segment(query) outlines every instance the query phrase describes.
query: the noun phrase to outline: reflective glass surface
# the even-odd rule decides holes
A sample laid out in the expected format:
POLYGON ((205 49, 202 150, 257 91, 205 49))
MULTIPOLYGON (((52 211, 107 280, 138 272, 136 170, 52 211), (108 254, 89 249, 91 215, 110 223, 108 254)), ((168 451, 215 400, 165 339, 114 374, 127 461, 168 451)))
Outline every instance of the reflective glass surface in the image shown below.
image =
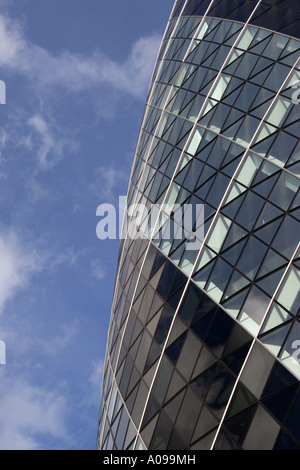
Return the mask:
POLYGON ((104 370, 98 434, 98 449, 215 450, 277 450, 300 449, 299 411, 300 407, 300 343, 299 154, 300 108, 297 85, 300 80, 299 3, 295 0, 177 0, 174 5, 154 70, 137 145, 127 199, 128 206, 138 203, 147 209, 139 221, 126 216, 120 249, 104 370), (196 232, 197 221, 186 231, 178 214, 188 206, 204 208, 204 237, 196 232), (191 249, 191 234, 198 243, 196 249, 191 249))

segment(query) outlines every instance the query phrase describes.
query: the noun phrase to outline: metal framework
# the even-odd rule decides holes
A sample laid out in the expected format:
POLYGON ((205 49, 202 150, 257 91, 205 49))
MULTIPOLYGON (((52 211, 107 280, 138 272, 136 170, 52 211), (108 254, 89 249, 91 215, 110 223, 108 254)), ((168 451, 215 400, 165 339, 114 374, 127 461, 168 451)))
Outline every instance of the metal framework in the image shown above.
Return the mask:
POLYGON ((300 449, 300 427, 295 417, 300 410, 300 366, 296 349, 300 343, 299 302, 299 129, 300 107, 293 97, 300 81, 299 40, 300 8, 294 0, 177 0, 174 5, 153 73, 128 189, 127 204, 144 204, 151 212, 154 203, 161 208, 153 230, 134 240, 129 235, 135 220, 124 220, 107 347, 99 421, 98 449, 300 449), (164 222, 170 214, 162 214, 166 204, 205 204, 205 237, 199 250, 187 250, 188 240, 164 239, 164 222))

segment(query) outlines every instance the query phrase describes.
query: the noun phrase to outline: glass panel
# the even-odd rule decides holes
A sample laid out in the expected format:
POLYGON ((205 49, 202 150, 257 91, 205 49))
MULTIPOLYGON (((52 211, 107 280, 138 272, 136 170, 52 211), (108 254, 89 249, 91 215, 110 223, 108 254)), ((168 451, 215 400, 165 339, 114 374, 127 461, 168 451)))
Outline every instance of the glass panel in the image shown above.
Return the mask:
POLYGON ((274 445, 280 429, 280 426, 260 405, 253 420, 243 445, 243 449, 248 450, 272 450, 274 445))
POLYGON ((275 204, 279 206, 281 209, 286 210, 288 209, 299 187, 299 179, 285 172, 284 171, 281 175, 270 196, 270 200, 275 204))
POLYGON ((253 334, 256 335, 258 332, 262 321, 269 303, 270 299, 264 294, 258 288, 254 286, 250 291, 250 292, 240 315, 239 320, 245 328, 253 334))
POLYGON ((278 97, 274 105, 271 110, 266 119, 266 121, 275 126, 280 127, 286 118, 288 114, 288 113, 292 106, 292 102, 285 99, 281 97, 278 97))
MULTIPOLYGON (((166 354, 173 363, 175 365, 181 352, 186 337, 186 333, 182 335, 171 344, 166 350, 166 354)), ((177 324, 177 320, 172 330, 172 335, 174 331, 174 328, 177 324)), ((169 344, 170 340, 170 338, 168 342, 169 344)))
POLYGON ((221 357, 222 353, 235 324, 231 317, 221 309, 219 309, 216 314, 207 336, 205 340, 206 345, 219 357, 221 357))
POLYGON ((284 326, 279 328, 267 335, 260 338, 260 340, 266 347, 270 351, 276 356, 277 356, 282 347, 283 344, 288 332, 290 328, 290 325, 286 325, 284 326))
POLYGON ((219 258, 216 263, 214 267, 211 275, 205 289, 218 303, 221 300, 222 296, 233 269, 231 266, 220 258, 219 258))
POLYGON ((247 115, 243 121, 243 122, 237 134, 234 139, 238 143, 245 146, 246 147, 248 147, 259 125, 260 121, 256 118, 250 115, 247 115))
POLYGON ((264 203, 264 199, 258 196, 252 192, 248 192, 248 193, 241 206, 237 215, 236 220, 242 227, 250 231, 253 227, 260 212, 262 208, 264 203))
POLYGON ((211 385, 208 393, 206 399, 206 403, 207 405, 219 419, 221 418, 226 406, 234 385, 235 381, 235 377, 233 374, 229 373, 226 367, 220 364, 217 369, 214 379, 211 385))
POLYGON ((163 357, 162 361, 155 379, 151 393, 154 397, 159 405, 161 406, 164 400, 165 395, 168 388, 171 377, 173 372, 173 368, 169 360, 165 357, 163 357))
POLYGON ((299 426, 300 406, 300 396, 298 392, 298 396, 297 396, 295 401, 294 402, 288 418, 286 421, 285 425, 289 432, 300 442, 300 430, 299 426))
POLYGON ((267 249, 267 247, 258 240, 255 237, 251 236, 248 241, 246 245, 242 255, 236 267, 244 274, 252 280, 253 280, 260 265, 267 249))
POLYGON ((267 352, 263 346, 256 342, 252 350, 243 372, 241 376, 241 382, 258 398, 259 398, 264 388, 266 381, 267 381, 275 360, 268 351, 267 352))
POLYGON ((232 222, 226 217, 221 214, 220 213, 215 224, 212 231, 211 235, 210 235, 207 243, 211 248, 217 252, 219 252, 220 249, 223 243, 232 222))
POLYGON ((272 38, 265 50, 263 54, 267 57, 274 60, 274 61, 277 60, 281 53, 284 49, 288 41, 288 38, 280 35, 275 34, 272 38))
MULTIPOLYGON (((263 123, 253 143, 253 145, 259 142, 260 142, 273 134, 278 131, 277 130, 276 127, 266 123, 263 123)), ((269 143, 267 148, 266 152, 267 151, 269 147, 269 143)))
POLYGON ((248 26, 247 27, 245 31, 240 39, 237 44, 236 47, 241 49, 243 50, 247 50, 257 32, 257 28, 256 28, 248 26))
POLYGON ((176 421, 174 431, 170 441, 169 448, 178 450, 183 449, 187 446, 191 439, 201 408, 202 403, 199 399, 195 394, 191 388, 188 388, 176 421), (180 445, 176 440, 176 434, 180 439, 182 444, 180 445))
POLYGON ((220 101, 229 84, 231 79, 230 76, 226 75, 221 75, 215 87, 213 93, 212 91, 211 97, 216 100, 220 101))
POLYGON ((299 242, 299 224, 296 220, 291 217, 287 216, 284 220, 281 226, 273 243, 273 248, 283 255, 290 259, 299 242))
POLYGON ((207 408, 206 406, 203 406, 194 434, 192 438, 192 442, 196 441, 198 439, 207 433, 218 425, 218 421, 213 415, 207 408))
POLYGON ((297 139, 284 132, 280 132, 274 143, 271 148, 267 156, 268 159, 272 161, 278 165, 282 166, 286 163, 290 156, 297 143, 297 139))
POLYGON ((300 303, 300 270, 295 268, 296 267, 291 266, 277 295, 276 300, 288 310, 293 314, 296 315, 299 309, 300 303))
POLYGON ((300 324, 297 320, 293 325, 285 344, 282 352, 279 357, 283 362, 286 367, 288 367, 300 380, 300 324))
POLYGON ((279 90, 288 74, 290 72, 290 68, 280 63, 275 63, 275 64, 265 83, 264 82, 264 87, 269 88, 276 91, 280 91, 279 90))
POLYGON ((292 318, 283 308, 278 305, 274 303, 273 304, 273 305, 269 312, 261 330, 262 333, 272 329, 281 324, 286 322, 287 321, 292 318))
POLYGON ((181 351, 181 353, 177 362, 177 367, 178 371, 182 374, 186 381, 189 381, 199 354, 201 346, 200 342, 190 330, 188 335, 181 351))
POLYGON ((198 128, 194 130, 194 132, 191 140, 189 144, 187 149, 187 153, 193 156, 196 154, 198 148, 203 136, 204 131, 202 129, 198 128))
POLYGON ((247 187, 249 187, 255 176, 261 164, 262 160, 257 156, 249 152, 237 175, 236 180, 240 183, 241 183, 247 187))

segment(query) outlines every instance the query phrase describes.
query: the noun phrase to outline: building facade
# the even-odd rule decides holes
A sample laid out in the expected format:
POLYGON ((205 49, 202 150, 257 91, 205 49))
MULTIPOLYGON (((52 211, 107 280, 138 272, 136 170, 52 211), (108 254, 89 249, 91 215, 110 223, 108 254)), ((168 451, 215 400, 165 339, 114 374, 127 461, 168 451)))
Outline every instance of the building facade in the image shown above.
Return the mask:
POLYGON ((153 73, 128 190, 127 204, 146 208, 147 216, 125 215, 105 361, 98 435, 98 449, 205 450, 277 450, 300 449, 300 289, 299 207, 300 53, 300 5, 298 0, 176 0, 172 11, 153 73), (202 235, 198 237, 196 216, 192 227, 180 237, 174 236, 183 226, 175 212, 188 207, 203 207, 202 235))

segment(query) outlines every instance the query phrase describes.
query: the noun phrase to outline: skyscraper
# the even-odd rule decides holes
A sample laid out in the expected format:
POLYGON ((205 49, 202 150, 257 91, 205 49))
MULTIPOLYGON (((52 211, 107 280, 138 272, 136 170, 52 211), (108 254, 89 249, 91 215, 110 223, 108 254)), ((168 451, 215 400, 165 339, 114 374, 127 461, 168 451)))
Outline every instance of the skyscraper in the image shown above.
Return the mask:
POLYGON ((98 438, 98 449, 247 450, 300 449, 300 393, 299 242, 300 18, 300 6, 298 0, 176 0, 170 17, 153 73, 128 190, 127 204, 146 207, 147 216, 132 217, 132 213, 125 216, 107 345, 100 412, 98 438), (197 236, 195 218, 193 229, 179 237, 174 236, 181 227, 176 218, 176 211, 183 207, 204 207, 203 236, 194 249, 191 236, 197 236), (144 219, 149 220, 150 214, 155 224, 145 228, 144 219))

